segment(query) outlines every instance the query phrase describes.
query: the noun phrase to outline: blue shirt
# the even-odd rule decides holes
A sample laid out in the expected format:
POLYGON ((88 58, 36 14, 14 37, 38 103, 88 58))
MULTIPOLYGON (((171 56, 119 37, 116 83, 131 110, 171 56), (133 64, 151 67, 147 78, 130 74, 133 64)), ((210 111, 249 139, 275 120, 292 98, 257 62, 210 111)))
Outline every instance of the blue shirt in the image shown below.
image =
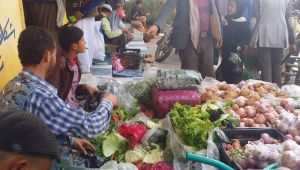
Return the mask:
POLYGON ((14 106, 18 105, 15 109, 32 113, 40 117, 52 131, 55 135, 66 135, 87 138, 93 138, 109 128, 110 116, 113 107, 111 102, 107 100, 103 100, 95 111, 89 114, 87 114, 83 109, 75 109, 64 103, 57 95, 57 90, 51 85, 43 79, 28 71, 23 71, 15 78, 7 84, 0 96, 0 111, 14 111, 14 106))

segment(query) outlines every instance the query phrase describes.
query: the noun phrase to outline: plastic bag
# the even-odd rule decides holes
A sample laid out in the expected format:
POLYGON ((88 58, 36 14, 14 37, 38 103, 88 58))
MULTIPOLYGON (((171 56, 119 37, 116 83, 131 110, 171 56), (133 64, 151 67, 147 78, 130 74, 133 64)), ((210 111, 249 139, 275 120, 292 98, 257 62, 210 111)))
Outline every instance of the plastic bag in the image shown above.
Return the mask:
POLYGON ((164 128, 168 129, 169 133, 167 137, 169 142, 168 145, 170 145, 174 157, 173 164, 174 170, 191 170, 189 169, 198 170, 203 170, 201 169, 210 170, 216 170, 217 168, 211 166, 205 165, 203 165, 186 160, 186 153, 189 152, 194 153, 212 158, 216 160, 219 160, 219 152, 217 147, 214 143, 212 139, 213 139, 213 132, 210 133, 208 139, 208 145, 206 150, 199 151, 192 147, 185 145, 182 140, 178 137, 173 128, 169 115, 168 114, 163 124, 164 128))
POLYGON ((144 72, 142 78, 145 81, 149 82, 150 84, 154 84, 157 80, 158 72, 160 69, 155 67, 151 67, 148 63, 144 68, 144 72))
POLYGON ((142 124, 129 125, 127 126, 126 124, 122 124, 119 128, 119 133, 124 137, 129 140, 130 140, 130 147, 133 148, 141 141, 147 130, 146 126, 142 124))
POLYGON ((142 80, 140 81, 131 81, 124 84, 124 86, 127 92, 129 93, 139 101, 142 102, 147 105, 151 105, 152 104, 151 87, 151 83, 150 83, 147 81, 142 80))
POLYGON ((300 159, 300 145, 299 145, 295 142, 291 140, 288 140, 283 143, 282 144, 281 151, 282 155, 280 160, 278 160, 277 164, 280 166, 286 167, 292 169, 300 169, 300 163, 299 165, 300 159))
POLYGON ((110 161, 106 163, 99 169, 102 170, 138 170, 138 168, 134 165, 130 163, 121 163, 119 164, 115 161, 110 161))
POLYGON ((294 98, 300 98, 300 86, 296 85, 283 85, 281 89, 286 93, 287 93, 288 96, 294 98))
POLYGON ((155 86, 152 89, 152 99, 154 107, 157 117, 161 118, 165 118, 166 114, 168 114, 171 109, 172 109, 173 105, 177 102, 188 105, 193 106, 200 104, 201 104, 201 98, 197 91, 193 90, 172 90, 162 91, 158 90, 155 86))
POLYGON ((97 88, 98 82, 98 78, 93 75, 90 73, 85 73, 81 75, 81 78, 79 84, 86 84, 92 87, 97 88))
POLYGON ((206 77, 202 82, 200 88, 200 92, 203 93, 205 92, 207 88, 217 87, 217 85, 221 84, 221 82, 215 79, 210 77, 206 77))
POLYGON ((120 108, 130 109, 132 107, 137 107, 133 105, 135 101, 134 97, 133 97, 125 90, 124 85, 120 84, 116 79, 109 77, 97 77, 96 85, 97 88, 106 93, 111 93, 117 96, 118 97, 119 105, 120 108))
POLYGON ((197 72, 192 70, 174 69, 163 69, 158 71, 158 76, 157 80, 156 85, 158 88, 158 89, 165 90, 190 89, 199 91, 200 85, 202 81, 202 79, 201 74, 197 72))
POLYGON ((125 69, 125 67, 121 64, 121 60, 114 54, 112 54, 112 69, 115 71, 119 72, 119 73, 124 71, 125 69))
POLYGON ((119 4, 115 5, 117 6, 118 13, 117 13, 119 18, 122 19, 126 17, 125 10, 123 9, 121 4, 119 4))

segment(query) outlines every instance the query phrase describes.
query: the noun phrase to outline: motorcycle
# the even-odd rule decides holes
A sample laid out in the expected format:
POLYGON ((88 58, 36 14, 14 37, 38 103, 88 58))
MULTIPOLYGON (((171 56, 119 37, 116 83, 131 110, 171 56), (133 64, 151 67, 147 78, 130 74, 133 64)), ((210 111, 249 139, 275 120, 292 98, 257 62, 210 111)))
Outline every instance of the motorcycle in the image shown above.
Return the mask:
POLYGON ((171 36, 173 27, 171 25, 167 25, 166 24, 164 33, 160 40, 157 43, 157 48, 155 54, 155 58, 156 62, 161 62, 165 60, 172 52, 173 51, 173 47, 171 45, 171 36))

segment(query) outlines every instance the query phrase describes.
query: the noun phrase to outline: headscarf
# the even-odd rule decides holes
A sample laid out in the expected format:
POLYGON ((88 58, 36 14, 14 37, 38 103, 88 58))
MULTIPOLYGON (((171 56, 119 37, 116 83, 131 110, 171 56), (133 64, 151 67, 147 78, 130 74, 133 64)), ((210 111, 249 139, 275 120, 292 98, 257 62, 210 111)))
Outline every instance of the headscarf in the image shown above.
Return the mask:
POLYGON ((237 6, 237 10, 235 15, 230 15, 228 16, 232 19, 237 19, 243 17, 243 13, 245 9, 246 6, 245 1, 246 0, 233 0, 236 2, 237 6))

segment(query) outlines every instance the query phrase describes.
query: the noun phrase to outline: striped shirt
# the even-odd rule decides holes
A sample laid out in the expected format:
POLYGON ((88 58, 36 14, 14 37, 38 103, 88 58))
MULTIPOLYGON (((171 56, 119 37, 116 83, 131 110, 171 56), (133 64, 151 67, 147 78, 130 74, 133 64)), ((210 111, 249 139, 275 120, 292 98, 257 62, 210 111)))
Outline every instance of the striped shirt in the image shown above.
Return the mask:
POLYGON ((95 111, 89 114, 87 114, 84 110, 80 109, 75 109, 64 103, 57 95, 57 90, 51 85, 43 79, 28 71, 23 71, 14 79, 6 86, 2 93, 2 98, 0 102, 0 107, 2 103, 2 108, 0 108, 0 111, 5 108, 5 105, 11 104, 14 97, 9 97, 9 95, 15 96, 18 95, 18 91, 20 92, 22 91, 18 89, 24 89, 29 85, 25 82, 31 81, 30 85, 35 84, 35 86, 26 96, 21 110, 34 114, 40 117, 46 124, 51 130, 54 134, 59 135, 66 135, 85 138, 91 138, 96 136, 105 131, 109 128, 110 114, 113 108, 112 103, 107 100, 103 100, 95 111))
POLYGON ((211 8, 210 4, 210 0, 198 0, 198 6, 200 21, 201 32, 209 32, 210 28, 210 12, 211 14, 210 8, 211 8))

